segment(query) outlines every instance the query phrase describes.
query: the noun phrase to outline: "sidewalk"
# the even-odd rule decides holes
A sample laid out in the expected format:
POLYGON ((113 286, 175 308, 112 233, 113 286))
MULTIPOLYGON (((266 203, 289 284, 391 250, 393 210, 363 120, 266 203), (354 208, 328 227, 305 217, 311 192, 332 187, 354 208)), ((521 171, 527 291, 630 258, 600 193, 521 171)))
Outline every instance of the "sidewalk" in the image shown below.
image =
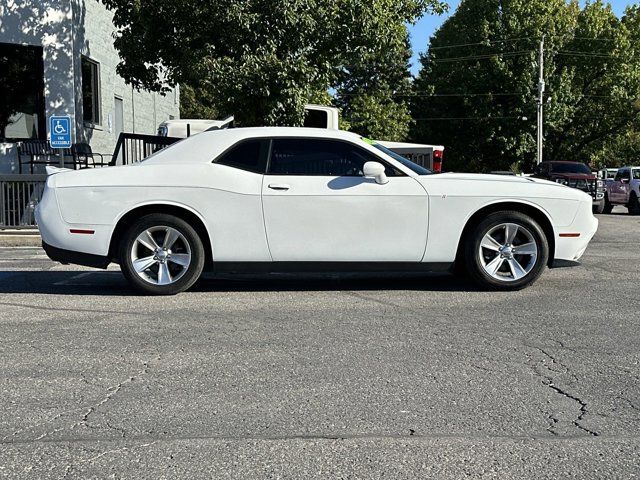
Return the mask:
POLYGON ((41 238, 37 229, 8 229, 6 230, 0 230, 0 247, 41 247, 41 238))

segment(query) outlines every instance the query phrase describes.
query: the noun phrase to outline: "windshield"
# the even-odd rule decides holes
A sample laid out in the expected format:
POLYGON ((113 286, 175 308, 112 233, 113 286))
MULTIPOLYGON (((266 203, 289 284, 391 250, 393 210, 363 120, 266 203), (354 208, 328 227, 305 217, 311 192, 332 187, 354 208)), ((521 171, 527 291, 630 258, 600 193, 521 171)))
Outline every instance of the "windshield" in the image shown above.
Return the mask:
POLYGON ((584 164, 576 162, 577 163, 555 163, 551 164, 551 173, 564 173, 587 174, 592 174, 591 170, 584 164))
POLYGON ((403 165, 419 175, 429 175, 434 173, 428 169, 421 166, 411 161, 387 148, 377 143, 370 143, 372 146, 386 154, 402 164, 403 165))

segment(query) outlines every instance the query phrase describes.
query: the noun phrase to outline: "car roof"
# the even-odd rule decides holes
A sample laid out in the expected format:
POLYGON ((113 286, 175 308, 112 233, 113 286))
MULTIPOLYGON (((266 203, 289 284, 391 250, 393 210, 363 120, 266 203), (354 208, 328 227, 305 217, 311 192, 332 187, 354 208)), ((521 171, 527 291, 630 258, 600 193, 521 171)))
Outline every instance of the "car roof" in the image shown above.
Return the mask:
MULTIPOLYGON (((377 151, 374 147, 361 140, 361 136, 351 132, 340 130, 300 127, 245 127, 205 131, 179 141, 167 148, 161 150, 146 159, 144 163, 148 164, 169 163, 209 163, 231 146, 245 139, 289 137, 316 138, 342 140, 357 143, 361 142, 362 148, 377 151)), ((392 161, 395 166, 400 162, 392 161)), ((401 170, 408 170, 402 166, 401 170)))

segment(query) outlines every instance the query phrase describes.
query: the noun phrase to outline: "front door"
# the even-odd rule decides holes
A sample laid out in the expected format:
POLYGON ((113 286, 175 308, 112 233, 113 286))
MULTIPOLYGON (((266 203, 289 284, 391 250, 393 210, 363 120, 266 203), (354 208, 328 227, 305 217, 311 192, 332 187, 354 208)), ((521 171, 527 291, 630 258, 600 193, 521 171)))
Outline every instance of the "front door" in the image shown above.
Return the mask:
POLYGON ((273 140, 268 170, 263 181, 263 207, 268 244, 274 261, 315 261, 418 262, 422 259, 426 243, 428 220, 428 199, 424 188, 414 179, 387 164, 388 184, 378 184, 372 179, 365 179, 362 174, 363 164, 369 161, 385 162, 376 155, 350 142, 324 139, 289 138, 273 140))
POLYGON ((609 200, 611 203, 622 204, 626 204, 628 201, 628 192, 630 171, 627 169, 620 169, 617 173, 614 180, 609 189, 608 196, 609 194, 609 200))

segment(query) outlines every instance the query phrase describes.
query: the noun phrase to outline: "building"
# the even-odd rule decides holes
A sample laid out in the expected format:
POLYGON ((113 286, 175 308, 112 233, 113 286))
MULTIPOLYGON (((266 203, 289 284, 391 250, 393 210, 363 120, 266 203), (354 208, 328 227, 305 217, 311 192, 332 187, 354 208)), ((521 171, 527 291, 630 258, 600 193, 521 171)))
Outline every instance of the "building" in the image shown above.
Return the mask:
POLYGON ((75 130, 72 134, 72 142, 89 142, 94 152, 112 153, 120 131, 153 134, 163 120, 179 118, 179 89, 174 89, 165 96, 150 92, 137 92, 115 73, 119 57, 114 45, 112 15, 98 0, 2 0, 0 7, 0 173, 15 173, 15 142, 29 138, 47 139, 47 118, 52 115, 69 115, 74 119, 75 130))

